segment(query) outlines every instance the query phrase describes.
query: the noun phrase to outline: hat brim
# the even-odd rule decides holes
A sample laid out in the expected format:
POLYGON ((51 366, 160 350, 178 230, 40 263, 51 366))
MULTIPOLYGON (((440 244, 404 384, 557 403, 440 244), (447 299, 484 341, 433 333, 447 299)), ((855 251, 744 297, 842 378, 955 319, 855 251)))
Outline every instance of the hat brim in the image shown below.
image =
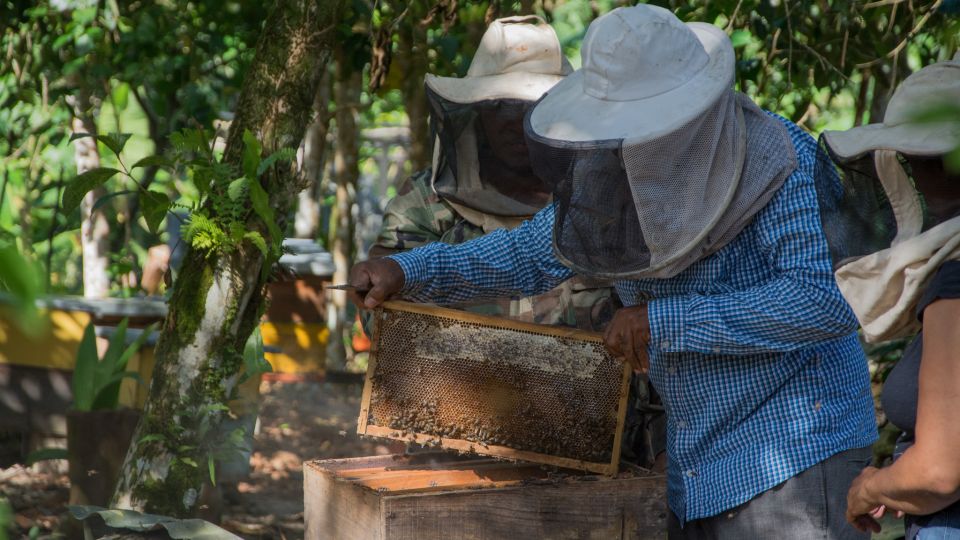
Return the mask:
POLYGON ((536 135, 551 139, 578 142, 625 139, 635 142, 650 140, 674 131, 690 122, 715 103, 724 92, 732 88, 735 58, 729 39, 721 29, 706 23, 688 23, 708 54, 708 62, 695 76, 681 86, 651 97, 629 101, 612 101, 596 98, 583 91, 583 70, 578 70, 553 87, 535 107, 530 118, 530 124, 536 135))
POLYGON ((564 76, 521 72, 510 72, 496 75, 458 78, 436 76, 428 74, 425 80, 426 86, 443 98, 451 102, 466 104, 495 99, 515 99, 529 101, 535 101, 564 78, 564 76))
POLYGON ((904 124, 889 126, 882 124, 871 124, 857 127, 844 131, 825 131, 823 135, 827 144, 839 159, 849 159, 856 158, 874 150, 894 150, 908 155, 925 156, 932 156, 945 154, 953 150, 960 141, 960 131, 955 124, 944 122, 945 123, 904 124))

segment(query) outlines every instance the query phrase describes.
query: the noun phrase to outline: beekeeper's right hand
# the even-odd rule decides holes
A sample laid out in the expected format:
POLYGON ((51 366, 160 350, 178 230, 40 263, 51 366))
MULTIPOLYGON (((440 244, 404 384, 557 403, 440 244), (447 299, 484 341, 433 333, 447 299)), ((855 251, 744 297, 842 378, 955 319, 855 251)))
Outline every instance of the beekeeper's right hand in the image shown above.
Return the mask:
POLYGON ((350 272, 349 283, 355 288, 349 292, 351 300, 360 308, 372 309, 391 297, 402 289, 405 277, 402 269, 397 262, 389 258, 380 258, 362 262, 354 265, 350 272))

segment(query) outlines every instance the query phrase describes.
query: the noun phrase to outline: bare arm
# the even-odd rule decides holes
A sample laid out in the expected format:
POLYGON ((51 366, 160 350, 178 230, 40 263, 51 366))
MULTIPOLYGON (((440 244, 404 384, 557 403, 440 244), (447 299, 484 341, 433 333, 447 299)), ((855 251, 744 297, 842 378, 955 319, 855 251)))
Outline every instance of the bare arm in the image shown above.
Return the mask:
POLYGON ((880 505, 916 515, 925 515, 941 510, 960 499, 960 424, 957 420, 957 413, 960 409, 960 299, 940 299, 929 305, 924 311, 923 350, 919 376, 919 396, 915 434, 916 442, 891 466, 880 470, 869 468, 855 481, 848 496, 848 513, 863 514, 880 505))

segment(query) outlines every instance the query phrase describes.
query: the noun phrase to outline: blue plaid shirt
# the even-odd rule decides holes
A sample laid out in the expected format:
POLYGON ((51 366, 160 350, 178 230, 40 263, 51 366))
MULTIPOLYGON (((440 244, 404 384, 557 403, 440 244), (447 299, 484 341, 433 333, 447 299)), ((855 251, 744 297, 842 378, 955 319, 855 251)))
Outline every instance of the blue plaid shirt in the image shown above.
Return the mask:
MULTIPOLYGON (((821 228, 813 177, 816 142, 795 125, 781 118, 787 126, 797 154, 798 167, 773 198, 733 242, 673 278, 620 281, 615 286, 624 305, 647 304, 650 324, 650 377, 667 411, 668 503, 682 522, 715 515, 745 502, 840 451, 872 444, 877 435, 866 359, 855 332, 858 323, 834 282, 827 244, 821 228)), ((477 240, 458 245, 435 243, 393 257, 403 269, 406 281, 403 295, 414 300, 447 303, 483 296, 529 296, 544 292, 574 275, 553 255, 552 238, 555 210, 552 204, 514 230, 497 230, 477 240)))

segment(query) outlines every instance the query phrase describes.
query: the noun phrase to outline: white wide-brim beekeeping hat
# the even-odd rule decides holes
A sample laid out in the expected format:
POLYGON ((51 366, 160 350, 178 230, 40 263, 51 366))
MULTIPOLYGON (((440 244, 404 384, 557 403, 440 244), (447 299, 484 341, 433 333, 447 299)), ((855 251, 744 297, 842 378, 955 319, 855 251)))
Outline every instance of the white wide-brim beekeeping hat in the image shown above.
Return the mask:
POLYGON ((530 15, 496 19, 488 28, 483 36, 465 77, 460 78, 426 75, 425 85, 447 101, 466 104, 495 99, 514 99, 528 101, 535 101, 573 70, 562 53, 559 41, 554 30, 539 17, 530 15))
POLYGON ((934 156, 948 153, 960 143, 960 124, 953 122, 918 122, 916 118, 924 109, 941 103, 955 105, 960 102, 960 53, 951 61, 939 62, 925 67, 912 74, 901 83, 888 103, 882 122, 857 127, 844 131, 825 131, 823 137, 837 158, 842 159, 854 158, 874 150, 891 150, 914 156, 934 156))
POLYGON ((582 68, 558 83, 535 107, 530 120, 531 127, 537 135, 555 140, 588 141, 623 139, 632 143, 650 140, 672 132, 690 122, 715 104, 723 93, 732 89, 735 58, 733 47, 727 35, 720 28, 704 23, 683 23, 670 11, 656 6, 639 5, 634 7, 616 9, 594 21, 588 29, 582 48, 582 68))

